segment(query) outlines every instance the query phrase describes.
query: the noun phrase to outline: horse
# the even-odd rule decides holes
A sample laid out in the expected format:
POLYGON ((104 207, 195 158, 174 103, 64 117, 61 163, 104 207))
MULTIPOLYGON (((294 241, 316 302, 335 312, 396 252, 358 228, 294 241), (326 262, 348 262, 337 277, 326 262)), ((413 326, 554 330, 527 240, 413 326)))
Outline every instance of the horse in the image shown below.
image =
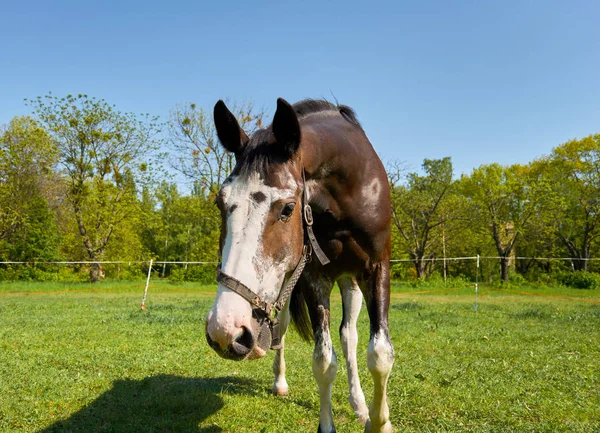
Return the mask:
POLYGON ((284 343, 286 331, 291 321, 304 339, 314 341, 312 368, 320 396, 319 433, 335 433, 331 401, 332 386, 337 370, 337 357, 332 345, 330 330, 330 296, 336 281, 341 290, 343 313, 340 336, 347 365, 351 405, 368 433, 387 433, 392 431, 386 394, 387 384, 394 360, 394 348, 389 335, 388 316, 390 298, 391 208, 386 172, 353 110, 346 105, 336 105, 324 100, 304 100, 292 105, 280 97, 271 125, 248 136, 221 99, 214 106, 215 129, 221 145, 235 156, 235 168, 221 186, 215 201, 221 213, 220 264, 217 271, 218 292, 205 321, 205 333, 209 345, 224 359, 238 360, 263 358, 270 348, 277 351, 273 366, 275 377, 273 392, 281 395, 289 392, 285 376, 284 343), (370 322, 367 365, 374 382, 373 403, 367 408, 357 372, 356 348, 358 341, 356 324, 364 297, 370 322))

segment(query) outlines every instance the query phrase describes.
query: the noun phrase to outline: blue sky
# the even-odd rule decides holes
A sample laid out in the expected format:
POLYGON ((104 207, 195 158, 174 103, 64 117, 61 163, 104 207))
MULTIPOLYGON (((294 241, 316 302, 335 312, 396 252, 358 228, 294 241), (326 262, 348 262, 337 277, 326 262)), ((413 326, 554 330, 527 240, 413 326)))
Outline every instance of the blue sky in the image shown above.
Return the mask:
POLYGON ((122 111, 147 112, 165 117, 178 102, 194 102, 210 111, 216 100, 251 101, 272 113, 278 96, 293 102, 306 97, 334 99, 353 107, 382 159, 404 161, 411 170, 418 170, 424 158, 452 157, 456 176, 484 163, 526 163, 570 139, 600 132, 600 2, 596 1, 343 1, 247 2, 229 1, 133 2, 129 1, 57 2, 10 2, 2 5, 0 35, 0 124, 6 123, 14 116, 31 112, 22 99, 47 94, 86 93, 106 100, 122 111))

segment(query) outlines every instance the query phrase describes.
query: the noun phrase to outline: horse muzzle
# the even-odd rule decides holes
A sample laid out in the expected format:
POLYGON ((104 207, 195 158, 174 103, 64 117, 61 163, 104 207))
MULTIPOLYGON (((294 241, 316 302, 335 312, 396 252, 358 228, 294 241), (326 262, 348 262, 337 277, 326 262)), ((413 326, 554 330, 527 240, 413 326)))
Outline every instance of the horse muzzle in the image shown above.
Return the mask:
POLYGON ((235 335, 219 333, 218 336, 216 331, 212 330, 208 321, 206 323, 205 333, 207 341, 210 346, 217 354, 223 358, 236 361, 258 359, 264 357, 270 348, 272 336, 270 327, 267 320, 258 320, 253 318, 251 322, 251 328, 244 327, 237 331, 235 335))

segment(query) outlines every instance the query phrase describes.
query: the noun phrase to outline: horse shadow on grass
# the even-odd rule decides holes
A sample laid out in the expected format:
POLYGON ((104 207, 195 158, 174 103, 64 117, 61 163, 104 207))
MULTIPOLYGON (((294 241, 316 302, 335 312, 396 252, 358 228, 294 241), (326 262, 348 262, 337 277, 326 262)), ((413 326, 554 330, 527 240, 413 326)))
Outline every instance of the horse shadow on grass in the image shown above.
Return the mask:
POLYGON ((117 433, 162 432, 216 433, 223 431, 216 425, 205 427, 198 426, 202 421, 222 408, 224 404, 220 394, 225 393, 244 395, 254 395, 261 392, 262 388, 256 381, 229 376, 218 378, 191 378, 169 375, 158 375, 139 380, 124 379, 115 381, 112 388, 67 419, 59 421, 37 433, 106 432, 117 433))

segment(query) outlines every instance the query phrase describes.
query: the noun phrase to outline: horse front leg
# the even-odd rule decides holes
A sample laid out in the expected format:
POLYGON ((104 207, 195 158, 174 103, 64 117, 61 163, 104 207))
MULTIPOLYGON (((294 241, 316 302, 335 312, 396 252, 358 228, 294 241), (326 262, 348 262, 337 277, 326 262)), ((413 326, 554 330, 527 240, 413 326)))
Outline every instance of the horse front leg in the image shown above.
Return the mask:
POLYGON ((320 322, 315 330, 315 343, 312 364, 313 374, 319 388, 320 404, 320 420, 318 433, 333 433, 336 431, 334 426, 331 399, 332 391, 332 387, 337 371, 337 358, 333 347, 329 329, 329 310, 328 306, 320 306, 318 313, 320 317, 320 322))
POLYGON ((304 292, 314 333, 314 348, 312 362, 313 375, 318 385, 320 401, 320 416, 318 433, 336 433, 334 424, 331 399, 332 387, 337 371, 337 358, 333 347, 329 329, 330 319, 329 297, 334 281, 319 280, 312 282, 309 289, 304 292))
POLYGON ((274 383, 272 387, 272 394, 279 396, 287 396, 289 392, 288 384, 285 377, 286 365, 284 356, 285 338, 285 334, 290 323, 289 300, 287 304, 280 314, 279 318, 280 322, 281 340, 281 348, 277 350, 275 356, 272 368, 274 375, 274 383))
POLYGON ((348 381, 349 385, 349 401, 360 423, 365 424, 369 417, 368 411, 359 378, 356 354, 358 342, 357 322, 362 305, 363 297, 355 278, 342 278, 337 281, 341 290, 343 310, 343 317, 340 329, 340 338, 343 352, 346 360, 348 381))
POLYGON ((369 412, 370 418, 365 427, 365 433, 392 433, 392 427, 389 417, 389 409, 387 401, 387 383, 394 360, 394 349, 389 335, 388 316, 390 296, 389 262, 375 264, 372 272, 367 281, 367 304, 370 321, 370 341, 368 347, 367 364, 374 381, 374 396, 369 412))
POLYGON ((275 377, 274 379, 274 383, 272 387, 272 393, 277 396, 287 396, 289 392, 288 385, 285 376, 286 369, 286 365, 284 355, 284 340, 285 336, 281 336, 281 348, 277 350, 275 356, 272 368, 275 377))

